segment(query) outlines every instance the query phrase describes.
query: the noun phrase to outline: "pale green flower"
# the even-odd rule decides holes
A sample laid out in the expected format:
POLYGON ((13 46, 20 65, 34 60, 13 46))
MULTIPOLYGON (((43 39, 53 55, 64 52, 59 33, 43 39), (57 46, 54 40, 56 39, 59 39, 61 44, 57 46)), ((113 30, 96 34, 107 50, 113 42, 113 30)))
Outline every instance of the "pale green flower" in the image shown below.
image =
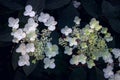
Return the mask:
POLYGON ((65 50, 64 53, 68 55, 72 55, 72 51, 73 49, 67 46, 65 46, 65 50))
POLYGON ((78 16, 75 16, 74 20, 75 24, 79 25, 81 20, 78 16))
POLYGON ((78 65, 80 61, 80 56, 78 55, 72 55, 72 58, 70 60, 70 64, 75 65, 73 64, 78 65))
POLYGON ((55 57, 58 53, 58 46, 57 45, 53 45, 49 42, 48 42, 45 49, 45 54, 48 58, 55 57))
POLYGON ((54 69, 56 65, 55 66, 54 60, 55 62, 55 59, 45 58, 44 59, 43 63, 45 64, 44 67, 45 69, 49 68, 54 69))
POLYGON ((76 46, 77 44, 76 38, 67 37, 68 43, 69 41, 69 46, 76 46))
POLYGON ((23 65, 30 66, 30 64, 29 59, 30 59, 28 54, 26 54, 19 57, 18 65, 21 66, 25 66, 23 65))
POLYGON ((66 35, 67 37, 71 32, 72 34, 72 29, 67 26, 64 26, 66 27, 61 29, 61 33, 66 35))
POLYGON ((91 69, 94 65, 95 67, 95 64, 93 60, 88 60, 90 61, 87 61, 88 68, 90 68, 91 69))

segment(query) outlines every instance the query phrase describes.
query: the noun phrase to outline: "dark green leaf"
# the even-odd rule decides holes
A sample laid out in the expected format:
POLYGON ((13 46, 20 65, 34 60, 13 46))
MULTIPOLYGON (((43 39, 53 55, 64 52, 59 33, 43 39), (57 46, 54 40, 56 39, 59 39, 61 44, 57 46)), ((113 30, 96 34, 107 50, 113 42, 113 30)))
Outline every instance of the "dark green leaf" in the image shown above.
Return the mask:
POLYGON ((90 75, 89 79, 92 80, 105 80, 104 75, 104 73, 102 72, 103 71, 96 67, 94 68, 93 68, 90 70, 89 77, 90 75))
POLYGON ((87 78, 85 70, 84 71, 83 67, 79 67, 79 68, 74 69, 70 75, 69 79, 70 77, 70 80, 86 80, 86 76, 87 78))
MULTIPOLYGON (((34 70, 36 67, 38 63, 32 64, 34 63, 30 63, 30 66, 24 66, 23 69, 25 73, 27 76, 31 74, 34 70)), ((30 60, 30 62, 31 62, 31 61, 30 60)))
POLYGON ((81 4, 82 4, 84 8, 87 12, 89 14, 93 17, 97 17, 96 18, 101 14, 101 7, 99 6, 98 5, 95 0, 81 0, 81 4))
POLYGON ((0 41, 3 42, 12 42, 12 38, 13 39, 11 35, 11 29, 10 28, 6 26, 2 26, 2 28, 0 32, 0 41), (7 27, 7 28, 6 29, 6 27, 7 27))
POLYGON ((113 37, 113 40, 109 42, 108 43, 108 47, 111 48, 115 48, 116 46, 115 36, 111 36, 113 37))
POLYGON ((34 11, 38 13, 39 14, 44 8, 45 4, 45 0, 28 0, 27 4, 30 5, 32 5, 34 11))
POLYGON ((8 32, 5 33, 0 35, 0 41, 5 42, 11 42, 12 40, 12 35, 11 37, 10 33, 6 33, 8 32))
POLYGON ((6 47, 11 45, 13 43, 7 42, 0 42, 0 47, 6 47))
POLYGON ((50 9, 56 9, 64 6, 68 4, 71 0, 46 0, 46 4, 45 8, 48 9, 52 10, 50 9))
POLYGON ((103 10, 102 11, 104 15, 105 15, 109 22, 114 31, 118 32, 119 34, 120 32, 120 6, 114 6, 109 3, 110 2, 104 1, 103 0, 102 8, 103 10))
POLYGON ((23 6, 20 4, 11 0, 0 0, 0 4, 12 10, 19 10, 23 9, 23 6))
POLYGON ((111 3, 107 1, 103 1, 102 6, 102 11, 105 16, 109 18, 115 18, 120 17, 120 6, 113 6, 111 3))
POLYGON ((114 31, 118 32, 119 34, 120 32, 120 19, 114 18, 113 19, 109 19, 109 22, 114 31))
POLYGON ((16 49, 15 47, 12 55, 12 65, 14 70, 16 70, 16 69, 18 66, 18 62, 20 54, 21 53, 16 53, 16 49))
POLYGON ((68 7, 62 10, 58 11, 59 16, 60 14, 58 22, 58 27, 61 28, 65 27, 66 25, 70 27, 71 27, 75 25, 73 21, 75 17, 75 16, 79 16, 79 14, 77 10, 76 10, 72 4, 71 3, 68 7))
POLYGON ((21 69, 18 69, 15 74, 14 79, 15 80, 27 80, 27 78, 21 69))

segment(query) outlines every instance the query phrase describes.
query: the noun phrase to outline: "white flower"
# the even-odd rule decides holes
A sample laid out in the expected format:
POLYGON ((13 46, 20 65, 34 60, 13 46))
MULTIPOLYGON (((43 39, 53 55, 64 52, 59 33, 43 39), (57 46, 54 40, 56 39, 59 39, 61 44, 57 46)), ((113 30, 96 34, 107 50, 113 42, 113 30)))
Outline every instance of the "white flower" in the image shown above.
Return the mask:
POLYGON ((81 3, 75 0, 74 2, 73 0, 73 4, 75 8, 78 8, 81 4, 81 3))
POLYGON ((88 60, 90 61, 87 61, 88 68, 90 68, 91 69, 94 65, 95 67, 95 64, 93 60, 88 60))
POLYGON ((28 16, 33 17, 35 16, 35 12, 31 10, 33 9, 31 5, 27 5, 25 8, 24 16, 28 16))
POLYGON ((38 21, 41 22, 43 22, 46 27, 47 25, 48 29, 48 30, 53 31, 54 31, 56 27, 55 27, 57 23, 54 18, 55 17, 53 17, 46 13, 41 12, 39 18, 38 16, 38 21))
POLYGON ((27 53, 32 52, 36 51, 35 50, 35 48, 34 43, 28 43, 26 46, 26 51, 27 53))
POLYGON ((79 55, 79 59, 80 57, 79 62, 81 62, 83 64, 87 63, 86 62, 87 57, 85 55, 81 54, 79 55))
POLYGON ((61 33, 66 35, 67 37, 71 32, 72 34, 72 29, 67 26, 64 27, 66 28, 61 29, 61 33))
POLYGON ((45 65, 44 66, 45 69, 49 68, 54 69, 55 67, 55 62, 54 64, 55 59, 45 58, 44 57, 44 61, 43 61, 45 65))
POLYGON ((30 32, 30 33, 26 35, 27 39, 29 39, 31 41, 35 41, 35 40, 37 37, 37 35, 35 31, 34 31, 30 32))
POLYGON ((90 28, 93 29, 96 27, 97 27, 100 28, 99 24, 99 20, 98 22, 95 18, 92 18, 90 22, 90 28), (98 27, 98 26, 99 26, 99 27, 98 27))
POLYGON ((21 66, 25 66, 23 65, 30 66, 30 64, 29 59, 30 59, 28 54, 26 54, 19 57, 18 65, 21 66))
POLYGON ((112 48, 112 53, 114 54, 115 58, 116 58, 120 57, 120 49, 118 49, 114 48, 113 50, 112 48))
POLYGON ((78 16, 75 16, 74 20, 75 24, 79 25, 81 20, 78 16))
POLYGON ((13 38, 12 41, 14 43, 18 43, 20 41, 16 38, 13 38))
POLYGON ((41 22, 46 23, 47 21, 50 17, 51 16, 47 13, 45 13, 41 12, 39 18, 38 16, 38 21, 41 22))
POLYGON ((66 45, 64 53, 68 55, 72 55, 72 51, 73 49, 67 46, 66 45))
POLYGON ((116 80, 120 80, 120 71, 119 71, 115 74, 114 79, 116 80))
POLYGON ((74 64, 77 65, 81 62, 83 64, 87 63, 86 62, 87 57, 85 55, 81 54, 79 55, 73 55, 70 61, 70 64, 74 64))
POLYGON ((45 24, 45 26, 55 26, 57 23, 54 18, 54 17, 51 16, 47 21, 45 24))
POLYGON ((12 36, 19 41, 27 36, 26 35, 25 33, 24 33, 22 29, 20 29, 16 30, 16 31, 11 33, 12 36))
POLYGON ((45 53, 48 58, 50 58, 56 56, 58 53, 58 46, 57 45, 53 45, 49 42, 48 42, 45 49, 45 53))
POLYGON ((109 52, 108 55, 104 55, 103 58, 103 59, 105 62, 106 63, 113 63, 113 61, 112 56, 109 52))
POLYGON ((23 55, 27 54, 26 53, 26 47, 25 43, 21 43, 17 49, 16 50, 17 53, 21 53, 23 55))
POLYGON ((8 19, 8 24, 9 22, 8 26, 14 28, 12 29, 17 29, 19 26, 19 19, 18 18, 14 19, 15 18, 11 17, 8 19))
POLYGON ((69 46, 76 46, 77 44, 76 38, 67 37, 68 43, 69 41, 69 46))
POLYGON ((78 65, 81 60, 80 57, 81 59, 80 55, 72 55, 72 58, 70 60, 70 64, 71 64, 74 65, 72 64, 78 65))
POLYGON ((120 56, 118 59, 119 63, 119 68, 120 66, 120 56))
POLYGON ((57 23, 54 18, 55 17, 51 17, 47 20, 48 21, 44 23, 45 27, 46 25, 50 31, 51 31, 55 30, 55 26, 57 23))
POLYGON ((112 35, 111 37, 107 37, 104 39, 108 42, 112 41, 113 39, 112 35))
POLYGON ((21 43, 17 49, 16 48, 16 52, 21 53, 23 55, 27 54, 25 53, 34 52, 35 50, 35 48, 33 43, 28 43, 26 46, 25 43, 21 43))
POLYGON ((57 28, 54 26, 50 26, 49 25, 48 30, 53 31, 57 28))
POLYGON ((114 74, 113 70, 112 72, 113 68, 111 65, 108 65, 107 68, 103 69, 104 75, 105 78, 109 78, 114 75, 114 74))
POLYGON ((35 31, 37 26, 38 26, 38 23, 35 22, 33 18, 29 18, 28 21, 28 22, 25 26, 23 30, 28 34, 31 32, 35 31))

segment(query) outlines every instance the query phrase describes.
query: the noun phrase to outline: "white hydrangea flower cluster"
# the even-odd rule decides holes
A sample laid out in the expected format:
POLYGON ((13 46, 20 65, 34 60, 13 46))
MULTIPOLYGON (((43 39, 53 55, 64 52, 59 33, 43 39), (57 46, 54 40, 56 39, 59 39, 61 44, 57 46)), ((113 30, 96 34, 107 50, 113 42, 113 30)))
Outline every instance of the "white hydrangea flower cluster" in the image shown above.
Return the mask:
MULTIPOLYGON (((105 78, 107 78, 110 80, 120 80, 120 71, 117 71, 114 75, 113 68, 113 63, 114 65, 113 57, 119 61, 119 67, 120 65, 120 49, 114 48, 113 50, 109 49, 106 43, 113 40, 113 38, 109 32, 108 34, 107 28, 103 28, 95 18, 91 19, 90 23, 85 26, 85 27, 81 29, 79 28, 81 19, 80 18, 76 16, 73 22, 75 23, 75 27, 74 25, 71 29, 67 26, 61 29, 61 33, 65 36, 58 39, 60 40, 59 44, 65 47, 64 54, 71 56, 69 63, 73 65, 86 64, 87 64, 88 68, 93 68, 91 67, 95 66, 95 60, 97 61, 101 56, 105 62, 106 63, 108 64, 106 68, 104 69, 103 70, 105 78), (103 34, 102 36, 98 34, 103 34), (112 51, 113 55, 111 54, 112 51)), ((50 42, 51 40, 50 36, 51 32, 55 30, 57 23, 54 18, 55 17, 51 16, 47 13, 45 13, 41 12, 39 16, 37 16, 35 11, 33 11, 33 9, 31 5, 27 5, 25 8, 24 16, 29 16, 28 20, 24 27, 22 28, 20 28, 19 23, 19 19, 17 18, 10 17, 8 20, 8 26, 12 28, 12 32, 11 35, 13 36, 13 40, 11 40, 15 43, 19 43, 19 45, 17 49, 16 48, 16 52, 21 54, 21 56, 19 56, 18 65, 21 66, 30 66, 30 56, 34 57, 35 59, 33 60, 34 64, 37 60, 43 60, 44 66, 45 69, 49 68, 54 69, 56 65, 55 66, 55 61, 54 57, 59 54, 59 50, 57 45, 53 44, 50 42), (37 28, 39 25, 38 21, 43 23, 43 24, 49 28, 42 30, 41 29, 41 34, 40 34, 38 29, 37 28), (38 34, 39 32, 39 36, 38 34)), ((74 6, 77 7, 81 4, 80 3, 74 2, 75 3, 74 6)))
POLYGON ((93 68, 91 67, 95 66, 95 65, 94 61, 97 60, 95 61, 99 60, 100 57, 102 57, 105 62, 108 63, 113 63, 112 55, 111 54, 108 47, 107 46, 106 42, 109 42, 106 39, 106 35, 108 39, 109 38, 111 37, 110 33, 107 32, 107 29, 103 27, 99 24, 99 20, 98 22, 95 18, 91 19, 90 23, 85 26, 85 27, 81 29, 79 28, 81 19, 77 16, 76 16, 73 21, 75 24, 76 25, 71 28, 70 28, 67 26, 65 26, 65 27, 61 29, 61 33, 65 36, 59 39, 59 44, 65 47, 65 49, 64 53, 70 56, 72 56, 72 58, 70 60, 70 64, 74 65, 72 64, 78 65, 79 63, 83 64, 87 64, 88 68, 93 68), (104 36, 99 35, 99 34, 103 34, 104 36), (109 36, 107 35, 109 34, 109 36))
POLYGON ((19 25, 19 20, 17 17, 16 19, 12 17, 11 16, 8 20, 8 24, 9 22, 8 26, 12 28, 12 32, 11 34, 13 37, 13 42, 16 43, 20 43, 20 44, 16 50, 17 53, 21 53, 21 57, 20 55, 19 58, 18 65, 21 66, 25 66, 23 65, 29 66, 30 64, 30 56, 36 57, 34 58, 36 59, 32 61, 35 62, 37 60, 42 60, 44 58, 43 62, 44 62, 45 65, 44 66, 45 70, 47 68, 51 68, 51 69, 55 68, 55 62, 54 64, 55 59, 50 59, 54 57, 58 54, 58 46, 56 45, 52 45, 52 43, 51 43, 49 38, 50 36, 51 31, 54 31, 57 23, 54 18, 55 17, 51 16, 47 13, 40 12, 42 13, 39 14, 41 15, 37 17, 36 13, 33 9, 31 5, 27 5, 25 8, 25 10, 23 14, 24 16, 28 16, 29 17, 27 22, 23 28, 20 28, 19 25), (38 35, 39 33, 39 32, 37 28, 39 25, 38 21, 44 23, 44 25, 48 27, 48 29, 46 29, 42 30, 42 34, 38 35), (42 37, 39 40, 38 36, 42 37))

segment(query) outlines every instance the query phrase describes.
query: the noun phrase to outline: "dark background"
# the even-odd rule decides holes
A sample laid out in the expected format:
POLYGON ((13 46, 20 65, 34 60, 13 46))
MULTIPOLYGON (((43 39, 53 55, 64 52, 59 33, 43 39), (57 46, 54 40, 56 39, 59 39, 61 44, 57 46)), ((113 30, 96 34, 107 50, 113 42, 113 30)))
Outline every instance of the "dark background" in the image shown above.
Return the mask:
MULTIPOLYGON (((15 48, 17 44, 14 44, 11 42, 12 38, 10 35, 12 29, 8 27, 8 18, 12 16, 16 18, 19 17, 21 21, 20 20, 21 28, 26 21, 24 16, 23 15, 24 7, 28 4, 32 4, 33 8, 37 13, 38 14, 42 11, 47 12, 51 15, 55 17, 56 21, 58 21, 57 30, 50 36, 54 36, 53 43, 54 43, 58 44, 58 40, 57 40, 60 34, 60 29, 67 25, 71 27, 74 25, 73 20, 75 16, 79 16, 82 19, 80 27, 84 27, 85 24, 89 22, 91 18, 95 18, 101 22, 99 23, 105 27, 108 27, 109 31, 112 35, 114 39, 114 40, 107 45, 111 48, 120 48, 120 0, 77 0, 81 2, 81 3, 80 7, 78 9, 74 8, 72 4, 72 0, 0 0, 0 80, 105 80, 103 76, 103 72, 101 71, 105 66, 105 62, 104 64, 102 60, 97 62, 96 63, 96 67, 92 68, 91 70, 86 67, 86 65, 72 66, 70 66, 68 62, 70 58, 62 54, 61 54, 55 58, 58 59, 56 64, 57 66, 58 67, 53 70, 49 70, 51 69, 44 70, 42 61, 38 62, 36 66, 32 65, 31 67, 19 67, 16 65, 17 63, 16 55, 14 55, 14 48, 15 48)), ((114 71, 118 70, 119 69, 117 64, 116 63, 114 71)), ((64 52, 63 51, 62 47, 60 47, 60 53, 64 52)))

